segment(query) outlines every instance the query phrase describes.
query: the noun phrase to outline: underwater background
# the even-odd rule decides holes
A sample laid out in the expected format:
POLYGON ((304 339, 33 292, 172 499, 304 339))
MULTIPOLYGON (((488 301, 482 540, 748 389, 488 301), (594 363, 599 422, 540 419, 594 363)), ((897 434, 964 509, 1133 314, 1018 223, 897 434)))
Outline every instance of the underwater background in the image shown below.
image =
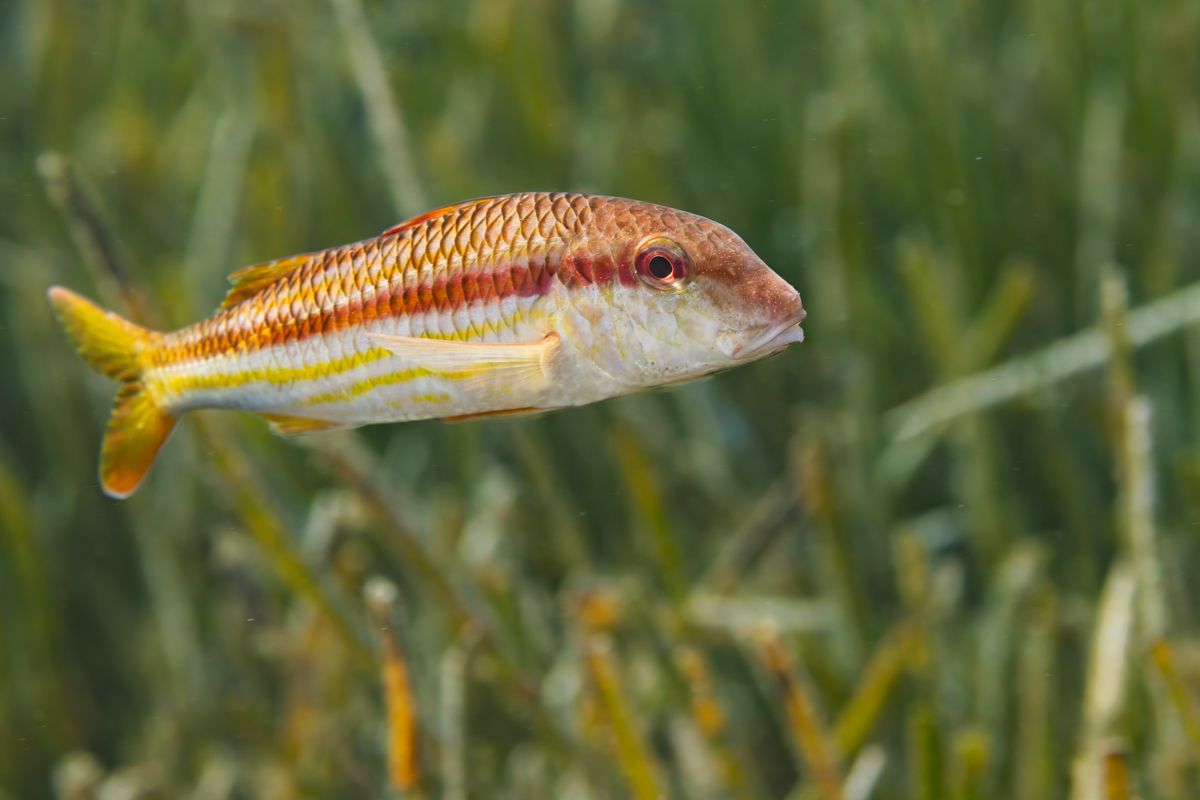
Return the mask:
POLYGON ((1194 798, 1200 796, 1200 8, 1194 0, 773 0, 766 2, 463 0, 16 0, 0 5, 0 799, 400 797, 487 798, 1194 798), (416 212, 471 197, 532 189, 590 191, 670 204, 729 224, 805 298, 807 341, 778 357, 696 384, 526 420, 392 425, 284 441, 247 414, 189 414, 134 499, 108 501, 96 482, 97 448, 116 386, 86 370, 53 319, 43 293, 59 282, 140 320, 174 328, 209 314, 238 266, 372 236, 416 212))

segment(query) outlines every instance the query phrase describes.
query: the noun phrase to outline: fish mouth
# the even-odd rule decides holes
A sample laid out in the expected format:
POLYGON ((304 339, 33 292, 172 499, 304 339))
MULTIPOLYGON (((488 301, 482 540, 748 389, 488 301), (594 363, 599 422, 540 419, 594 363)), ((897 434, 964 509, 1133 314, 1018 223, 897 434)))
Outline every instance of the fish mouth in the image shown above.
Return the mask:
POLYGON ((792 344, 804 341, 804 332, 800 324, 805 320, 806 313, 802 311, 794 317, 780 324, 768 328, 764 332, 747 343, 734 349, 731 356, 740 360, 746 360, 755 359, 780 352, 792 344))

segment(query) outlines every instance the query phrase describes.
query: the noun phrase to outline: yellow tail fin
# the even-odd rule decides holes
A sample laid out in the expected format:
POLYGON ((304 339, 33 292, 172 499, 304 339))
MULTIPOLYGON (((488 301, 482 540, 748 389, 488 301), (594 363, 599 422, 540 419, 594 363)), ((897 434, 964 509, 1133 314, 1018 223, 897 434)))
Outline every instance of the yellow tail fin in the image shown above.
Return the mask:
POLYGON ((47 292, 48 299, 79 352, 95 370, 121 382, 103 441, 100 463, 100 480, 105 493, 115 498, 126 498, 134 492, 150 468, 158 452, 175 426, 176 418, 168 411, 158 406, 146 391, 142 379, 142 356, 157 334, 103 309, 79 295, 63 287, 53 286, 47 292))

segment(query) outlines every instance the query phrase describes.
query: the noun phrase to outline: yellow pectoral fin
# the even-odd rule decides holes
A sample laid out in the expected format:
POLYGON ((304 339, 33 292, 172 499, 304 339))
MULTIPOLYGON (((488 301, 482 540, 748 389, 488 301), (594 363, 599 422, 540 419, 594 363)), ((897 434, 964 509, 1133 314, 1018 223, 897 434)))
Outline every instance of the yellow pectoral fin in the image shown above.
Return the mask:
POLYGON ((352 426, 333 421, 284 415, 264 413, 262 415, 268 422, 273 433, 280 436, 288 437, 320 432, 344 429, 352 426))
POLYGON ((423 369, 453 380, 464 392, 484 394, 492 393, 498 398, 512 394, 531 395, 549 386, 548 366, 560 338, 553 332, 538 342, 522 344, 505 344, 457 341, 373 334, 366 334, 372 342, 403 359, 406 368, 423 369))

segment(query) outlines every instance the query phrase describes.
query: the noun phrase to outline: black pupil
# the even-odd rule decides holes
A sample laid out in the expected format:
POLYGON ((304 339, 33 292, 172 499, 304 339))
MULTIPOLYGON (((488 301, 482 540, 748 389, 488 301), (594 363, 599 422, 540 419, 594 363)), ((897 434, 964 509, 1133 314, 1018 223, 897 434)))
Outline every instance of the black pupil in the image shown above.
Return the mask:
POLYGON ((672 276, 674 271, 673 265, 669 259, 662 255, 656 255, 650 261, 648 265, 648 271, 655 279, 664 280, 672 276))

